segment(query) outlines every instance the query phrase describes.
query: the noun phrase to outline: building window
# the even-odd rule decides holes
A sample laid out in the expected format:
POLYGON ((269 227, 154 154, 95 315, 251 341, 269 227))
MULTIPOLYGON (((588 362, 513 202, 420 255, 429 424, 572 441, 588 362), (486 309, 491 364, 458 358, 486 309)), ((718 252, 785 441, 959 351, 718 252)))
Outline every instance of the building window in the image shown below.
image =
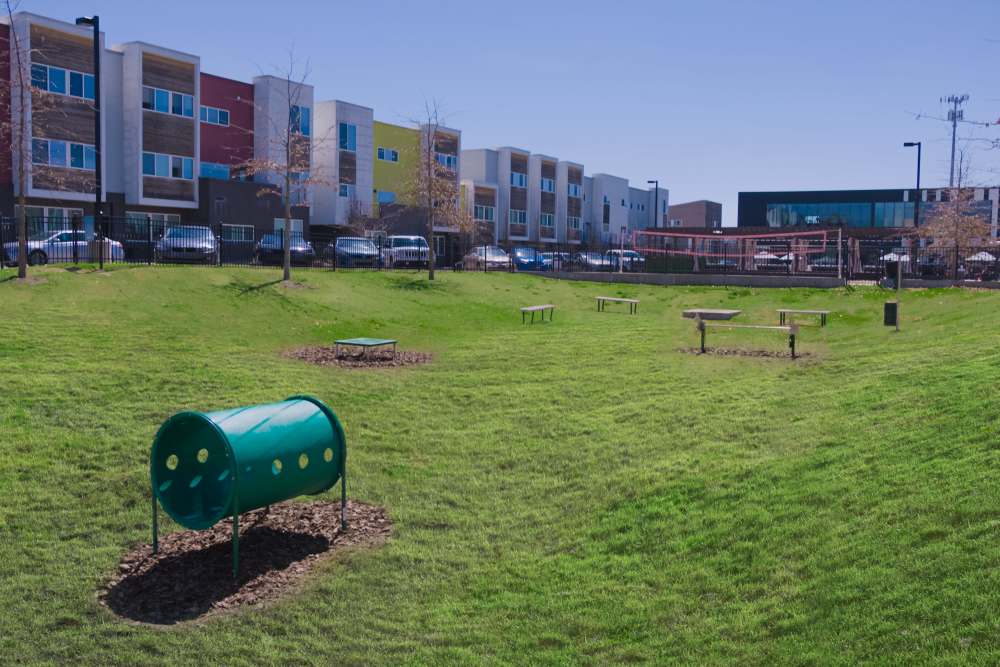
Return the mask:
POLYGON ((571 229, 580 230, 580 217, 574 216, 567 216, 567 226, 571 229))
POLYGON ((399 158, 398 150, 382 147, 378 147, 377 152, 377 156, 379 160, 391 162, 398 162, 399 158))
POLYGON ((152 87, 144 86, 142 97, 142 109, 186 117, 193 117, 193 96, 152 87))
POLYGON ((474 205, 474 219, 480 221, 493 222, 495 218, 495 206, 474 205))
POLYGON ((34 88, 57 94, 69 96, 94 101, 94 75, 41 64, 31 63, 31 81, 34 88))
POLYGON ((228 110, 211 107, 202 105, 200 108, 200 119, 203 123, 228 127, 230 123, 230 114, 228 110))
POLYGON ((512 171, 511 174, 511 187, 526 188, 527 186, 527 178, 526 174, 512 171))
POLYGON ((540 188, 542 192, 555 193, 555 183, 554 179, 542 177, 540 183, 540 188))
POLYGON ((180 156, 174 156, 156 153, 144 152, 142 161, 143 175, 170 178, 192 180, 193 176, 193 158, 180 156))
POLYGON ((354 199, 355 186, 353 184, 341 183, 339 186, 339 197, 349 198, 354 199))
POLYGON ((544 227, 554 227, 554 215, 550 213, 541 213, 540 216, 540 225, 544 227))
POLYGON ((291 132, 299 134, 303 136, 311 136, 311 111, 308 107, 297 105, 291 105, 289 109, 289 127, 291 132))
POLYGON ((509 212, 509 224, 526 224, 526 211, 522 210, 512 209, 509 212))
POLYGON ((380 205, 393 204, 396 200, 396 196, 395 192, 385 191, 379 191, 377 195, 377 200, 380 205))
POLYGON ((221 237, 223 241, 240 242, 253 242, 255 239, 255 228, 251 225, 239 225, 223 224, 221 227, 221 237))
POLYGON ((603 203, 606 204, 610 204, 609 199, 606 195, 604 196, 603 197, 603 203))
POLYGON ((626 201, 623 197, 621 200, 621 206, 624 207, 626 206, 626 201))
MULTIPOLYGON (((58 231, 65 228, 66 224, 75 218, 82 221, 84 214, 84 210, 75 208, 29 206, 28 206, 24 208, 26 218, 29 222, 42 223, 45 231, 58 231)), ((20 206, 15 206, 15 216, 21 208, 20 206)))
MULTIPOLYGON (((290 219, 290 231, 293 236, 298 235, 302 236, 303 230, 303 221, 300 219, 290 219)), ((274 232, 283 232, 285 225, 285 218, 274 218, 274 232)))
POLYGON ((200 173, 199 171, 200 177, 221 180, 229 180, 230 176, 230 167, 224 164, 207 162, 200 162, 200 173))
POLYGON ((179 225, 181 221, 179 214, 152 212, 148 212, 126 211, 126 218, 129 225, 135 233, 146 233, 147 229, 146 225, 147 221, 155 227, 162 227, 174 225, 179 225))
POLYGON ((568 186, 568 196, 579 198, 581 197, 581 187, 579 184, 569 183, 568 186))
POLYGON ((339 148, 345 150, 356 151, 357 149, 356 135, 357 129, 356 125, 345 123, 339 123, 339 148))
POLYGON ((432 238, 434 239, 435 255, 438 257, 442 257, 446 254, 445 247, 445 237, 440 235, 436 235, 432 238))
POLYGON ((456 155, 437 152, 435 156, 438 163, 453 171, 457 169, 458 159, 456 155))
POLYGON ((94 146, 65 141, 33 138, 32 143, 32 164, 62 167, 94 171, 96 166, 96 154, 94 146))

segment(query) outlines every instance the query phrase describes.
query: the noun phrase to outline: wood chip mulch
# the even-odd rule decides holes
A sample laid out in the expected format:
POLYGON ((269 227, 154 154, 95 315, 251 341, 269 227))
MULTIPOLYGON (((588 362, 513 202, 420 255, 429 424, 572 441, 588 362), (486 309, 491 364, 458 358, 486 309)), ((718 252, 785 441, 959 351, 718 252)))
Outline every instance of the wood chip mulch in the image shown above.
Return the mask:
POLYGON ((321 561, 346 548, 378 546, 386 541, 391 532, 391 522, 383 508, 356 502, 347 503, 347 531, 340 531, 340 502, 317 501, 308 503, 287 502, 240 515, 239 578, 234 580, 232 573, 231 519, 227 519, 204 531, 184 530, 160 536, 158 553, 153 555, 151 544, 140 545, 124 556, 116 573, 98 595, 101 602, 120 617, 140 623, 167 625, 196 620, 273 600, 291 589, 321 561))
MULTIPOLYGON (((756 358, 764 358, 787 359, 791 360, 790 352, 786 351, 758 350, 752 350, 733 348, 724 348, 706 347, 706 351, 702 353, 699 347, 694 347, 690 348, 681 348, 679 351, 690 354, 700 355, 702 354, 720 356, 734 356, 756 358)), ((796 360, 811 357, 810 353, 796 351, 796 360)))
POLYGON ((284 356, 323 366, 337 366, 347 368, 382 368, 399 367, 427 363, 431 361, 432 355, 427 353, 412 351, 398 351, 393 355, 389 353, 372 353, 366 356, 358 355, 336 357, 335 346, 314 346, 294 349, 286 352, 284 356))

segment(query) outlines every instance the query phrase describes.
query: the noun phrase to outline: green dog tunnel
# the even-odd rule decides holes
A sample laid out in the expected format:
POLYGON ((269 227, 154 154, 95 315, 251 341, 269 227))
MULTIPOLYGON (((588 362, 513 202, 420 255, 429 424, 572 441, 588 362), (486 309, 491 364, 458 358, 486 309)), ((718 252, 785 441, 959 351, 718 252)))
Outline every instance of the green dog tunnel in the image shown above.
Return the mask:
POLYGON ((341 526, 346 529, 346 442, 343 429, 336 415, 318 399, 308 396, 294 396, 284 401, 206 413, 187 411, 171 416, 160 428, 153 442, 150 462, 153 514, 153 552, 158 551, 158 528, 157 501, 171 518, 184 527, 196 530, 207 529, 226 517, 233 516, 233 571, 235 577, 238 569, 238 518, 240 513, 264 507, 301 495, 322 493, 341 481, 341 526))

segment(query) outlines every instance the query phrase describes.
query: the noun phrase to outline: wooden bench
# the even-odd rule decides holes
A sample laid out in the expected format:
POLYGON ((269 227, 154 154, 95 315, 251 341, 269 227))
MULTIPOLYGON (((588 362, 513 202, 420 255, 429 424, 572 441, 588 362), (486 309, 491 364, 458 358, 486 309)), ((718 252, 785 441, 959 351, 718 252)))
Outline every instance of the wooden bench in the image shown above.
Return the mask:
POLYGON ((361 348, 361 352, 360 356, 363 358, 369 356, 369 352, 380 348, 392 346, 392 358, 395 358, 397 341, 392 339, 382 339, 362 337, 360 338, 335 340, 335 358, 341 358, 341 348, 361 348))
POLYGON ((685 309, 682 314, 684 318, 692 319, 711 320, 730 320, 738 315, 743 311, 739 310, 715 309, 685 309))
POLYGON ((831 311, 827 310, 786 309, 777 309, 779 316, 779 325, 785 325, 786 321, 786 316, 799 314, 804 315, 814 315, 819 316, 820 322, 820 327, 825 327, 827 323, 827 318, 831 311))
POLYGON ((782 326, 738 324, 734 324, 719 322, 707 322, 699 318, 696 321, 696 325, 700 333, 701 342, 700 353, 706 353, 706 334, 708 328, 748 329, 755 330, 762 330, 779 331, 788 335, 789 341, 789 346, 792 358, 796 359, 796 352, 795 343, 798 332, 798 325, 794 324, 782 326))
POLYGON ((603 312, 607 302, 620 303, 627 303, 629 306, 629 314, 636 314, 639 301, 638 299, 621 298, 615 297, 597 296, 596 299, 598 312, 603 312))
POLYGON ((550 321, 553 319, 555 306, 550 304, 546 304, 544 305, 539 305, 526 307, 522 307, 520 311, 522 315, 522 324, 525 324, 525 316, 527 313, 531 313, 531 322, 533 325, 535 313, 540 311, 541 315, 541 321, 545 322, 545 311, 548 310, 550 317, 550 321))

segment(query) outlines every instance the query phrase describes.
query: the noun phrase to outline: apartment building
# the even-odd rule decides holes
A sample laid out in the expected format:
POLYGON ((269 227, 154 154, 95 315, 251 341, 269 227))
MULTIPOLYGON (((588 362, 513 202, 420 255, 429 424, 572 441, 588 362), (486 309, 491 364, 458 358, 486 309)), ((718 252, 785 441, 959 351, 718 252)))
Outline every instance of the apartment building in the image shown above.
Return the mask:
MULTIPOLYGON (((19 11, 9 25, 0 20, 0 78, 0 85, 26 82, 24 94, 13 94, 1 112, 16 120, 22 104, 27 105, 27 126, 21 136, 9 137, 12 152, 0 156, 0 215, 12 215, 17 194, 13 166, 25 163, 28 215, 57 221, 79 216, 93 230, 97 158, 100 154, 102 214, 137 222, 219 224, 226 239, 249 240, 284 227, 284 195, 292 202, 292 232, 329 239, 357 223, 393 215, 385 231, 422 232, 419 211, 405 209, 423 150, 433 155, 437 177, 452 179, 465 207, 479 224, 475 236, 500 242, 539 245, 613 240, 625 228, 638 229, 649 206, 648 193, 629 187, 626 179, 605 174, 586 175, 582 164, 515 147, 463 150, 461 131, 450 127, 405 127, 375 120, 373 108, 339 100, 317 100, 313 87, 274 76, 258 76, 247 82, 204 72, 198 55, 138 40, 108 47, 100 35, 100 86, 96 80, 91 27, 19 11), (94 128, 96 94, 100 94, 101 147, 94 128), (18 66, 10 51, 13 36, 27 57, 18 66), (286 170, 283 164, 290 149, 293 163, 286 170), (286 186, 285 171, 291 171, 291 186, 286 186)), ((437 219, 433 239, 438 255, 452 259, 460 252, 462 229, 437 219)))
POLYGON ((371 205, 374 216, 379 217, 384 206, 387 211, 409 202, 408 198, 413 186, 413 181, 420 157, 421 133, 418 128, 406 127, 379 121, 373 121, 373 144, 374 148, 372 201, 371 205))

